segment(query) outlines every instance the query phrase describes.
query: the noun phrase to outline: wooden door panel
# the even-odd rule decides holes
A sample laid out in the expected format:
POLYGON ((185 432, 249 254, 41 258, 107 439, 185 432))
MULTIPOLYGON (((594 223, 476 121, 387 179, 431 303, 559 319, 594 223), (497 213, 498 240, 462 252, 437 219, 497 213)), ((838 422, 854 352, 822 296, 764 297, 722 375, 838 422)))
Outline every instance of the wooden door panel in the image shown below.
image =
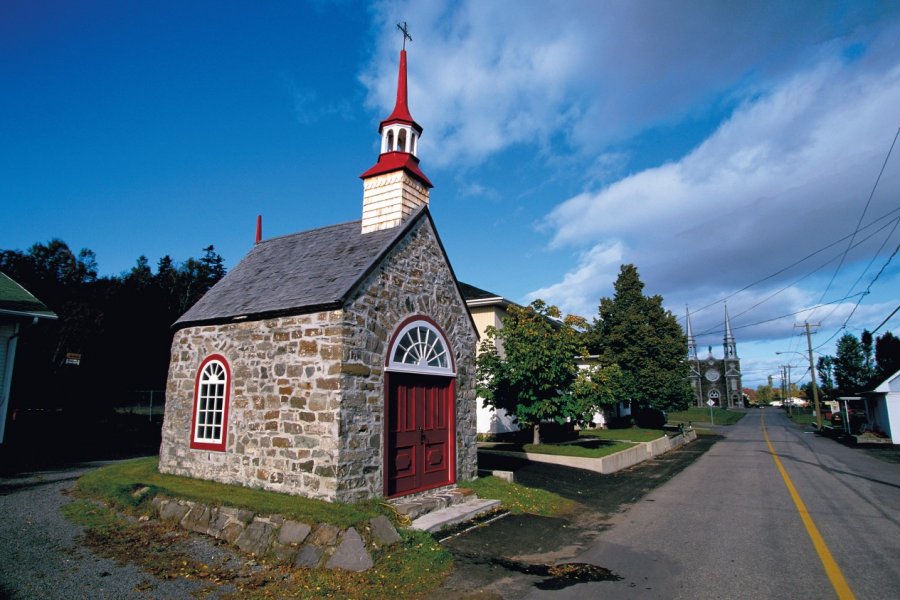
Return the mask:
POLYGON ((406 493, 452 483, 452 433, 448 424, 451 420, 452 400, 452 384, 448 378, 419 375, 391 373, 388 398, 389 427, 387 445, 387 495, 406 493))

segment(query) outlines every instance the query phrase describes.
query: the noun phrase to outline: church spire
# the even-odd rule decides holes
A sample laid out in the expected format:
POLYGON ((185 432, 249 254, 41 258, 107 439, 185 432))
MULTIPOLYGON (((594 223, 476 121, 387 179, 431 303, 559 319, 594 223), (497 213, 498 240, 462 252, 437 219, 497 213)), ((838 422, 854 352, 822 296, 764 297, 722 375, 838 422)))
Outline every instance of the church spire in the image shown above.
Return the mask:
POLYGON ((696 340, 692 332, 692 326, 688 307, 686 305, 686 329, 688 348, 688 360, 698 361, 696 340))
POLYGON ((724 348, 725 359, 737 359, 736 350, 736 344, 730 320, 727 309, 727 303, 725 303, 725 325, 724 348))
POLYGON ((406 41, 411 39, 405 22, 398 27, 404 34, 404 47, 400 53, 396 100, 393 110, 385 120, 381 121, 378 132, 381 137, 381 152, 376 164, 360 176, 364 183, 362 231, 364 233, 397 226, 418 208, 429 203, 429 190, 433 185, 420 169, 417 155, 419 138, 424 130, 412 117, 408 105, 406 41))

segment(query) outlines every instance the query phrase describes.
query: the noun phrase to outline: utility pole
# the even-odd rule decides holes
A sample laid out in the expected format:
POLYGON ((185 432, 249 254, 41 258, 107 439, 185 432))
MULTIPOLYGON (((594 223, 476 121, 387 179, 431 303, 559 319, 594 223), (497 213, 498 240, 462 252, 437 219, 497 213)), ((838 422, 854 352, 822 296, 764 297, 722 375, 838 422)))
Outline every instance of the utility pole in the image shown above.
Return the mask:
POLYGON ((784 407, 786 400, 786 366, 782 364, 781 369, 781 397, 782 407, 784 407))
MULTIPOLYGON (((787 373, 787 389, 788 399, 792 401, 792 392, 791 373, 792 365, 786 365, 787 373)), ((789 402, 788 407, 788 413, 792 418, 792 408, 793 402, 789 402)))
MULTIPOLYGON (((823 424, 817 385, 817 377, 815 369, 813 353, 811 342, 810 324, 804 321, 804 325, 808 344, 808 353, 811 378, 811 384, 816 414, 817 425, 817 429, 821 432, 823 424)), ((820 326, 820 324, 815 324, 814 327, 820 326)), ((801 327, 799 324, 794 327, 801 327)))

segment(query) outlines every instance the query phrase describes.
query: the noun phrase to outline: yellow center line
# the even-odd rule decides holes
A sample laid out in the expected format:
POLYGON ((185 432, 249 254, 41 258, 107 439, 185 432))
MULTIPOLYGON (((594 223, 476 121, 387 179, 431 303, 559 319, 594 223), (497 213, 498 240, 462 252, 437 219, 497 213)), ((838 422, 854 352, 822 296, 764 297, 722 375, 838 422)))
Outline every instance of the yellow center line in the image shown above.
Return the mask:
POLYGON ((840 569, 813 521, 805 504, 793 484, 782 464, 769 438, 765 424, 764 414, 761 418, 761 425, 765 441, 793 501, 810 538, 822 563, 828 577, 837 595, 840 600, 850 600, 855 598, 840 569))

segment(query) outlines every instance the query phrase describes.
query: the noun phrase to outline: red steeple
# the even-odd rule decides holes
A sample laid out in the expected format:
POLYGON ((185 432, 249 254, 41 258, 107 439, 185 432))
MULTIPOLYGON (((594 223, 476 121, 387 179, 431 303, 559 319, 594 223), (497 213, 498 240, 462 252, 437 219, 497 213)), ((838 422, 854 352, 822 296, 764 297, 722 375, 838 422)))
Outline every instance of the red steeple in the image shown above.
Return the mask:
POLYGON ((381 153, 376 164, 360 176, 362 179, 403 169, 418 179, 429 188, 434 187, 419 167, 419 160, 417 156, 418 140, 423 131, 422 127, 414 121, 408 107, 406 50, 402 49, 400 55, 396 102, 393 110, 387 118, 380 123, 379 133, 382 137, 381 153))
POLYGON ((394 108, 390 115, 380 123, 379 132, 380 134, 385 126, 394 123, 400 123, 411 125, 421 134, 423 129, 414 121, 408 108, 407 79, 407 68, 406 51, 401 49, 400 58, 397 91, 396 100, 394 108))

